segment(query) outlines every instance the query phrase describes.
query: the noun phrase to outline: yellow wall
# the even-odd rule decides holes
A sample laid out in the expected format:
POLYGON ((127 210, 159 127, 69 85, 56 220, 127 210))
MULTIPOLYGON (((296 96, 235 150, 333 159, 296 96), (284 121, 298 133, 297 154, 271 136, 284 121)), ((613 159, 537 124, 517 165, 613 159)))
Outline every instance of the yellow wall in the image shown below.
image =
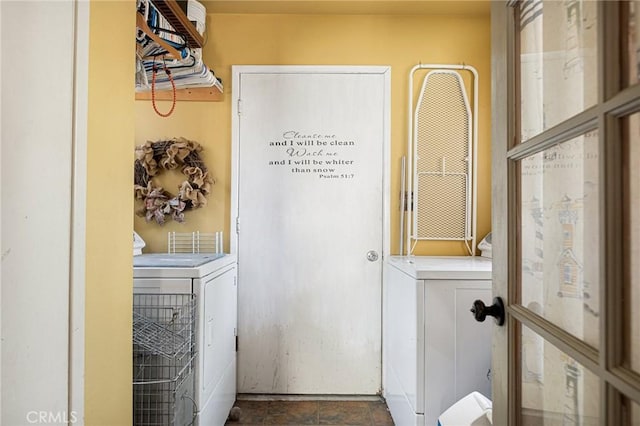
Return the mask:
MULTIPOLYGON (((181 135, 204 144, 203 157, 217 179, 206 208, 187 213, 187 224, 181 225, 170 222, 162 228, 136 217, 134 226, 148 243, 150 251, 163 251, 166 246, 166 232, 172 230, 230 230, 231 95, 231 64, 280 64, 391 65, 392 69, 392 225, 392 252, 398 252, 398 224, 399 160, 406 150, 407 74, 415 63, 466 63, 475 66, 481 74, 480 99, 479 235, 483 236, 490 227, 490 116, 490 74, 489 17, 475 17, 288 15, 249 15, 213 14, 208 17, 209 41, 205 49, 205 59, 224 80, 227 94, 223 103, 180 103, 172 117, 165 119, 155 116, 148 101, 133 102, 133 54, 134 2, 108 2, 93 0, 91 4, 89 108, 87 169, 86 325, 85 411, 87 425, 122 425, 131 423, 131 252, 133 153, 131 138, 136 143, 181 135)), ((459 244, 419 245, 416 254, 464 254, 459 244)))
POLYGON ((132 190, 131 143, 134 133, 134 97, 133 84, 134 67, 135 1, 119 2, 93 0, 90 5, 90 40, 87 175, 86 262, 85 421, 86 425, 126 425, 131 423, 132 391, 131 381, 132 363, 131 339, 132 263, 132 190))
MULTIPOLYGON (((166 231, 180 232, 225 230, 227 236, 230 228, 230 201, 231 91, 231 65, 391 65, 392 118, 391 193, 391 253, 398 253, 399 225, 400 157, 406 153, 408 72, 417 63, 466 63, 474 66, 480 73, 479 122, 479 171, 478 236, 483 237, 490 229, 490 22, 489 15, 476 17, 462 16, 342 15, 216 14, 208 14, 208 42, 204 49, 205 62, 223 79, 226 93, 224 103, 179 103, 173 116, 166 119, 155 116, 149 101, 136 101, 136 144, 167 137, 182 136, 195 139, 205 146, 204 159, 218 181, 209 197, 210 206, 186 214, 186 224, 169 223, 162 227, 135 217, 135 229, 148 242, 147 252, 166 251, 166 231)), ((461 242, 421 242, 416 248, 415 254, 464 255, 465 251, 461 242)), ((160 103, 161 110, 168 111, 168 103, 160 103)))

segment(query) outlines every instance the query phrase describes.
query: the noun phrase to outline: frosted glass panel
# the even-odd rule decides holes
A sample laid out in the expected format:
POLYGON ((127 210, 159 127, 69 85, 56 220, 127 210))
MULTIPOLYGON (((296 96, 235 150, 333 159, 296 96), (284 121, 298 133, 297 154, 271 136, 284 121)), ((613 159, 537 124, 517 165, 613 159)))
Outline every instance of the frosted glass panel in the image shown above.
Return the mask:
POLYGON ((631 405, 631 426, 640 426, 640 405, 636 403, 632 402, 631 405))
POLYGON ((627 167, 623 167, 625 188, 623 192, 627 205, 624 236, 625 234, 625 273, 630 295, 627 299, 631 318, 629 322, 629 331, 630 335, 626 340, 629 344, 629 362, 632 369, 640 373, 640 261, 640 219, 638 215, 640 209, 640 113, 636 113, 623 119, 624 139, 624 148, 623 157, 627 163, 627 167))
POLYGON ((576 0, 564 1, 551 0, 547 1, 535 0, 520 3, 520 81, 521 103, 521 140, 524 141, 589 108, 597 102, 598 85, 597 60, 597 2, 576 0))
POLYGON ((640 72, 640 2, 636 1, 629 1, 627 2, 622 2, 621 6, 626 9, 622 13, 626 13, 627 25, 626 51, 627 55, 627 66, 624 71, 627 77, 626 80, 628 85, 638 84, 640 72))
POLYGON ((520 161, 521 191, 520 215, 521 227, 520 254, 520 277, 522 305, 591 345, 598 348, 600 307, 599 300, 599 278, 598 238, 599 228, 598 195, 599 176, 598 161, 598 131, 593 131, 526 158, 520 161))
POLYGON ((598 425, 600 416, 599 409, 600 398, 599 391, 599 379, 587 369, 527 327, 523 326, 522 331, 522 425, 531 426, 598 425))

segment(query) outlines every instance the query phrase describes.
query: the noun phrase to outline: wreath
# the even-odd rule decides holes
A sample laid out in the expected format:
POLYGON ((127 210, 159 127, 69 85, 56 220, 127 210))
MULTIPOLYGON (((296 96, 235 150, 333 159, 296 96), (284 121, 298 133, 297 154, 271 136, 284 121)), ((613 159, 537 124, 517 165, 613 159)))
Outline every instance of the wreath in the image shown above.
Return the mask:
POLYGON ((210 191, 211 185, 215 183, 214 179, 209 176, 208 171, 199 154, 202 150, 201 144, 182 138, 176 138, 171 140, 148 142, 135 148, 136 158, 134 165, 134 188, 135 198, 143 201, 143 206, 136 211, 137 215, 145 217, 147 221, 155 220, 159 224, 164 224, 166 215, 170 217, 177 222, 184 222, 184 212, 205 206, 207 202, 206 197, 210 191), (152 178, 165 170, 174 170, 181 167, 181 171, 188 179, 180 184, 178 194, 174 196, 161 187, 154 184, 152 178))

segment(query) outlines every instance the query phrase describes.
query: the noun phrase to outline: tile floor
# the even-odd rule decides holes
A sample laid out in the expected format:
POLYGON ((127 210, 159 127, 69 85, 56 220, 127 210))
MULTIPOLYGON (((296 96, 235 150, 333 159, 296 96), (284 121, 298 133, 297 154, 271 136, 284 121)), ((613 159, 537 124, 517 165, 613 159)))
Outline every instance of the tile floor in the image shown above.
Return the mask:
POLYGON ((315 425, 352 426, 395 426, 384 401, 380 400, 362 401, 340 400, 287 401, 248 400, 239 399, 234 405, 241 409, 241 416, 238 422, 227 421, 226 426, 282 425, 315 425))

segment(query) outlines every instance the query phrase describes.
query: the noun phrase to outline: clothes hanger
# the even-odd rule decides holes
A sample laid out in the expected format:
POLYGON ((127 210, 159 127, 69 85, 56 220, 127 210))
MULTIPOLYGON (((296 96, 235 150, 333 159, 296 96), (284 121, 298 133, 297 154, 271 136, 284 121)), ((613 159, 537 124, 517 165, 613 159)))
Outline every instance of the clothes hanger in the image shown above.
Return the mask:
POLYGON ((148 25, 143 15, 139 11, 136 14, 136 25, 150 38, 164 49, 167 51, 168 55, 175 59, 180 60, 182 59, 182 54, 175 48, 155 33, 153 31, 148 25))

